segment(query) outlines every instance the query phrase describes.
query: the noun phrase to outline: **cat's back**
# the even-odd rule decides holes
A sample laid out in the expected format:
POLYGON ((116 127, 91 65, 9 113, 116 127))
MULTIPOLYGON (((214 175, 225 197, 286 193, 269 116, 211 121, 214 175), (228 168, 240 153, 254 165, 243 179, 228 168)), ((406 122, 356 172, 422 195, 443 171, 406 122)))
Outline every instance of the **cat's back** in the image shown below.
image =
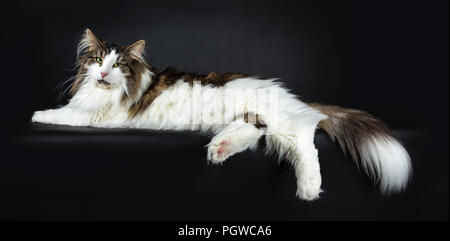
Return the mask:
POLYGON ((203 111, 207 109, 216 109, 224 103, 232 105, 242 105, 250 99, 254 99, 243 94, 250 94, 247 90, 258 90, 279 87, 279 83, 273 81, 277 79, 259 78, 244 73, 228 72, 224 73, 212 72, 205 74, 190 73, 179 71, 173 67, 169 67, 156 74, 151 84, 140 100, 131 106, 128 112, 130 117, 134 118, 139 116, 145 119, 149 118, 155 123, 164 123, 167 121, 175 119, 187 119, 191 114, 186 114, 186 118, 181 117, 186 113, 192 110, 194 106, 200 106, 203 111), (225 94, 232 99, 224 99, 225 94), (239 103, 231 103, 232 100, 239 103), (159 118, 155 119, 156 115, 159 118))
POLYGON ((204 86, 217 87, 221 87, 230 82, 237 79, 250 77, 249 75, 244 73, 234 72, 218 73, 220 72, 211 72, 206 74, 190 73, 179 71, 172 67, 170 67, 165 69, 161 72, 156 75, 154 83, 157 85, 170 86, 174 85, 177 81, 182 81, 188 83, 191 87, 195 83, 204 86))

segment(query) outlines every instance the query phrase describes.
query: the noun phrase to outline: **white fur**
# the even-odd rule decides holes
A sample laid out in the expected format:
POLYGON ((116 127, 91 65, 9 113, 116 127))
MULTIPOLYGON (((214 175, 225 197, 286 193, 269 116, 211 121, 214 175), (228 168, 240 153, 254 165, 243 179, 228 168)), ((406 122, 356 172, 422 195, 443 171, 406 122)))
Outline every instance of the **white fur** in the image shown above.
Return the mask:
POLYGON ((388 194, 392 192, 398 192, 405 189, 410 177, 412 168, 409 155, 402 145, 396 140, 391 137, 372 137, 364 143, 361 160, 363 169, 371 176, 375 178, 375 182, 379 183, 380 189, 383 193, 388 194))

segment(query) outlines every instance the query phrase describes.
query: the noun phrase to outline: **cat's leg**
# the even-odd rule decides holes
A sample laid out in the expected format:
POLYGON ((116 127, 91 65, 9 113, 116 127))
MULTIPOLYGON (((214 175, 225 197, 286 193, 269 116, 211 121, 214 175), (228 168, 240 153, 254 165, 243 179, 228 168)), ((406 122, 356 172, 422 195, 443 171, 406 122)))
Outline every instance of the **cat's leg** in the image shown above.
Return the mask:
POLYGON ((50 124, 66 125, 77 126, 85 126, 89 125, 89 115, 83 112, 74 109, 67 106, 57 109, 52 109, 34 112, 32 119, 32 122, 36 122, 50 124))
POLYGON ((278 129, 266 136, 268 153, 275 153, 279 156, 279 160, 286 159, 293 165, 297 181, 297 190, 296 195, 301 199, 311 201, 317 199, 322 191, 321 188, 321 178, 320 167, 318 159, 318 153, 313 142, 314 135, 314 131, 303 128, 301 130, 284 128, 281 125, 278 129))
POLYGON ((258 140, 265 132, 261 129, 257 128, 254 124, 248 123, 243 120, 238 120, 229 124, 216 135, 212 139, 208 146, 208 160, 213 163, 216 164, 220 163, 224 161, 229 157, 237 153, 247 150, 248 148, 253 149, 257 147, 258 140))
POLYGON ((303 133, 300 132, 298 137, 296 156, 297 154, 296 160, 294 160, 294 164, 295 172, 297 180, 297 190, 296 195, 301 199, 311 201, 317 199, 322 191, 321 186, 322 178, 321 180, 320 166, 318 156, 318 151, 315 146, 313 140, 313 134, 303 133))
POLYGON ((268 115, 267 121, 268 125, 268 132, 266 136, 267 153, 273 153, 278 155, 280 160, 286 159, 291 163, 294 169, 297 180, 297 190, 296 194, 300 199, 309 201, 317 199, 322 191, 321 188, 321 176, 318 156, 318 152, 314 144, 314 137, 316 128, 319 121, 327 117, 318 112, 312 111, 305 111, 299 114, 284 113, 276 119, 272 119, 273 115, 268 115))

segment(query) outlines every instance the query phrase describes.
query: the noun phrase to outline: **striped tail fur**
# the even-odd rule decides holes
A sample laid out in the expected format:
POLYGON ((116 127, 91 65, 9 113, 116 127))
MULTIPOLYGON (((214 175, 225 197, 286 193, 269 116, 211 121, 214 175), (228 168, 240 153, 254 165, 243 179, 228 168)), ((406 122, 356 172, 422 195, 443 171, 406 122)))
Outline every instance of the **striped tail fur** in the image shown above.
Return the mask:
POLYGON ((359 110, 347 109, 335 106, 331 106, 314 103, 309 105, 328 116, 328 119, 322 120, 318 125, 321 129, 325 131, 333 141, 337 141, 344 153, 349 153, 352 158, 367 174, 379 186, 382 193, 386 194, 403 191, 406 187, 412 172, 412 167, 409 155, 405 149, 396 138, 386 124, 367 113, 359 110))

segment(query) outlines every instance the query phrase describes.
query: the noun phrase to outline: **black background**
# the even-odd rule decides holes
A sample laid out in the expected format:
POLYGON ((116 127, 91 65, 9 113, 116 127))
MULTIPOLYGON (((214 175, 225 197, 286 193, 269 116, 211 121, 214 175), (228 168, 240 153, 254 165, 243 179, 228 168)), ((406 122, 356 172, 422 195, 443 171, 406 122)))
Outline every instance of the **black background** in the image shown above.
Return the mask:
POLYGON ((2 153, 0 219, 66 219, 235 220, 269 220, 448 219, 448 1, 128 1, 12 1, 2 6, 2 123, 4 136, 2 153), (76 55, 76 47, 83 30, 88 27, 104 40, 122 44, 129 44, 140 39, 146 39, 149 63, 159 69, 169 66, 192 72, 231 71, 279 77, 305 101, 313 101, 366 110, 388 123, 405 143, 413 158, 415 177, 407 193, 389 198, 381 196, 324 135, 318 134, 319 149, 326 192, 319 201, 311 203, 295 200, 295 182, 293 171, 285 164, 279 165, 259 153, 246 152, 233 158, 222 167, 212 167, 205 164, 207 138, 186 133, 151 133, 131 131, 109 131, 51 127, 28 124, 32 112, 66 103, 67 95, 58 100, 55 88, 61 80, 75 74, 71 71, 76 55))

